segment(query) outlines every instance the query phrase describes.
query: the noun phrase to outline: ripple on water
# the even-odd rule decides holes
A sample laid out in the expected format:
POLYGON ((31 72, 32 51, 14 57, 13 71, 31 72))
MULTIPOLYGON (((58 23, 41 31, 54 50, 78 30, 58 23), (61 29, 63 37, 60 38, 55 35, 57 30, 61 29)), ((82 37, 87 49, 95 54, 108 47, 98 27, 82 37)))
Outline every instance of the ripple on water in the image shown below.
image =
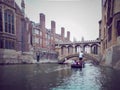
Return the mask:
POLYGON ((99 76, 100 72, 99 74, 99 70, 98 67, 95 67, 91 65, 87 65, 89 66, 85 66, 87 67, 82 69, 83 70, 77 69, 71 69, 71 71, 72 75, 69 77, 62 79, 64 80, 62 84, 61 85, 51 89, 52 90, 100 90, 100 87, 98 81, 96 80, 99 76))
POLYGON ((17 90, 120 90, 120 73, 110 68, 101 67, 95 66, 91 64, 86 64, 84 68, 82 70, 78 69, 73 69, 69 66, 67 65, 49 64, 41 64, 35 65, 23 65, 5 66, 0 66, 0 90, 16 90, 17 87, 17 90))

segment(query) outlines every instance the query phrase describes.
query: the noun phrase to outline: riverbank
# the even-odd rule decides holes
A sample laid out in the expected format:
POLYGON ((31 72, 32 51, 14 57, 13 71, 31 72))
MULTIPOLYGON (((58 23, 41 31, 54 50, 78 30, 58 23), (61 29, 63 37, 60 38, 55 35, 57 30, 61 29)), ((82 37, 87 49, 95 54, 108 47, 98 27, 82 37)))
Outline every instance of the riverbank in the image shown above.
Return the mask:
POLYGON ((49 59, 43 59, 45 60, 41 60, 38 62, 35 60, 34 64, 35 63, 58 63, 58 60, 57 59, 53 60, 49 59))
MULTIPOLYGON (((51 64, 57 64, 58 62, 58 60, 57 59, 53 60, 47 59, 42 59, 44 60, 39 60, 37 63, 37 60, 33 60, 26 62, 28 61, 24 60, 21 62, 12 62, 4 63, 0 63, 0 65, 14 65, 27 64, 35 64, 39 63, 37 64, 41 63, 45 63, 48 64, 46 63, 51 64)), ((16 59, 15 61, 17 61, 16 59)))

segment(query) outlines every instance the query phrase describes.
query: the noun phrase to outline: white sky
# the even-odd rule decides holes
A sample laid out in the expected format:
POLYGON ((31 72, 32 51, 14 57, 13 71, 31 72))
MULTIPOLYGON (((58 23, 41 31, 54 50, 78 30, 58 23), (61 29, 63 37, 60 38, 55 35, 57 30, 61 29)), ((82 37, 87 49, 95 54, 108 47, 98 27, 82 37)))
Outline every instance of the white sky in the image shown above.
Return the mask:
MULTIPOLYGON (((98 23, 101 18, 101 0, 25 0, 25 12, 27 17, 31 20, 37 23, 39 22, 39 13, 44 13, 46 16, 46 28, 48 28, 49 29, 51 25, 51 20, 54 20, 56 23, 56 33, 60 34, 61 32, 61 27, 65 27, 65 37, 68 30, 69 31, 71 32, 71 40, 73 40, 73 38, 76 38, 77 42, 79 39, 80 41, 83 36, 85 40, 93 40, 97 38, 98 38, 99 32, 99 25, 98 23)), ((15 0, 19 5, 21 4, 21 0, 15 0)))

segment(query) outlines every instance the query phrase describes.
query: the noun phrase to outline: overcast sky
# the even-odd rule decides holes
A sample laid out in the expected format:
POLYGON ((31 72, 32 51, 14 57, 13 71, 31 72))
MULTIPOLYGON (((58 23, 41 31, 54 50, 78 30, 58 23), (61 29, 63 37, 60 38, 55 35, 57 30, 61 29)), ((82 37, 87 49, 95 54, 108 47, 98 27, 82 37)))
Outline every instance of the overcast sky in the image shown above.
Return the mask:
MULTIPOLYGON (((101 18, 101 0, 25 0, 25 6, 26 4, 25 12, 27 17, 31 20, 37 23, 39 22, 39 13, 44 13, 46 16, 46 28, 50 29, 51 24, 51 20, 54 20, 56 23, 56 33, 60 34, 61 32, 61 27, 65 27, 65 34, 68 31, 72 32, 71 33, 71 40, 73 40, 73 38, 76 38, 76 40, 81 40, 81 37, 84 37, 85 40, 93 40, 97 38, 98 38, 99 32, 99 25, 98 23, 101 18)), ((16 0, 16 1, 20 6, 21 1, 22 0, 16 0)), ((65 35, 66 37, 66 34, 65 35)))

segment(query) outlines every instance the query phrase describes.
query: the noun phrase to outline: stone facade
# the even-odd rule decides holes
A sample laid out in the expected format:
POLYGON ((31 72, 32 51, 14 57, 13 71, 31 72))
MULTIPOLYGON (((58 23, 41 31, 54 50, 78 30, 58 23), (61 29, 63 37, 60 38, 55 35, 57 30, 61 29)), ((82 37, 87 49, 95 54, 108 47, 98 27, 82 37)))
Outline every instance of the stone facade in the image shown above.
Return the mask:
POLYGON ((33 21, 32 25, 33 24, 32 32, 34 33, 32 35, 33 39, 32 44, 33 42, 34 52, 34 58, 37 59, 36 54, 39 58, 40 59, 56 59, 56 58, 58 54, 56 51, 55 47, 55 43, 62 42, 69 42, 70 40, 70 31, 67 37, 64 36, 65 32, 64 28, 62 26, 61 31, 61 35, 56 33, 56 22, 52 20, 51 23, 51 28, 49 29, 46 28, 45 25, 46 24, 45 19, 45 15, 42 13, 40 13, 40 23, 34 23, 33 21))
MULTIPOLYGON (((26 25, 27 23, 26 18, 25 18, 23 13, 24 11, 24 9, 23 10, 23 12, 20 8, 16 3, 14 0, 0 0, 0 15, 1 13, 0 18, 1 18, 0 20, 1 24, 0 31, 0 63, 19 63, 23 61, 19 59, 19 56, 23 54, 21 53, 24 52, 28 51, 27 46, 27 38, 24 36, 27 36, 26 25)), ((21 8, 23 8, 24 8, 24 3, 24 1, 22 0, 21 4, 21 8)))
POLYGON ((71 55, 78 53, 82 51, 85 53, 94 54, 95 55, 99 55, 100 41, 98 40, 90 40, 86 41, 82 41, 70 42, 60 42, 55 45, 56 46, 56 50, 59 54, 60 59, 62 57, 63 57, 71 55))
POLYGON ((24 0, 21 0, 21 7, 20 7, 16 4, 15 0, 0 0, 0 64, 19 63, 34 63, 35 60, 39 58, 40 59, 56 59, 57 57, 57 52, 55 52, 55 43, 62 41, 60 42, 70 41, 70 31, 69 33, 69 37, 68 35, 66 39, 63 34, 65 33, 61 33, 61 35, 57 34, 56 33, 56 25, 55 21, 51 21, 51 29, 47 29, 46 27, 46 23, 45 16, 43 13, 40 13, 39 18, 40 16, 40 22, 38 23, 34 23, 34 22, 29 20, 29 18, 25 17, 25 5, 24 0))
POLYGON ((118 64, 116 63, 120 62, 119 59, 120 51, 119 47, 120 49, 120 1, 118 0, 102 0, 102 19, 99 23, 100 27, 99 32, 100 33, 99 36, 101 40, 101 51, 102 59, 101 59, 102 61, 101 62, 106 65, 113 67, 116 67, 116 64, 118 67, 118 64))

